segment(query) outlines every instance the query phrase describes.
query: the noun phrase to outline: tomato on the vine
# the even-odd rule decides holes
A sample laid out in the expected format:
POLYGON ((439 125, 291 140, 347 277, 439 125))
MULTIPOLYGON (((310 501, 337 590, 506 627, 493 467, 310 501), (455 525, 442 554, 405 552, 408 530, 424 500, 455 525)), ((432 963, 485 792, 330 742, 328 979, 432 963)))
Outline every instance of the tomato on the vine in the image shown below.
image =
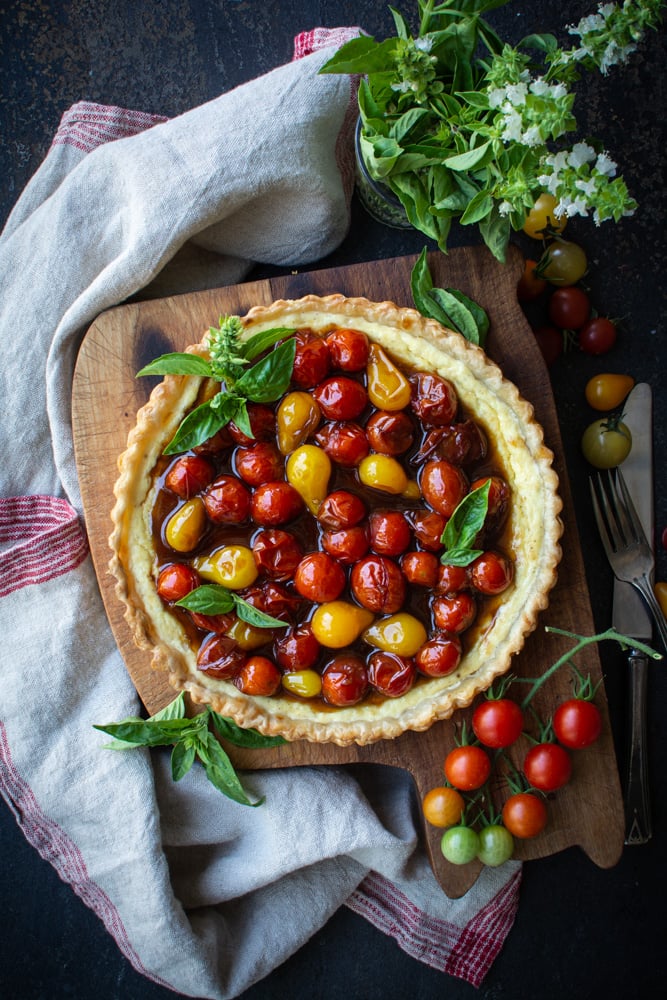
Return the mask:
POLYGON ((555 211, 558 201, 553 194, 545 192, 538 196, 533 207, 527 214, 523 227, 524 233, 534 239, 542 239, 554 233, 561 233, 567 224, 567 216, 563 214, 556 217, 555 211))
POLYGON ((632 437, 629 429, 617 416, 608 418, 601 418, 591 423, 584 432, 581 442, 582 451, 587 461, 597 469, 608 469, 617 467, 627 458, 632 446, 632 437))
POLYGON ((587 294, 580 288, 572 285, 555 289, 549 300, 548 311, 550 321, 558 327, 562 329, 578 330, 586 324, 590 314, 590 300, 587 294))
POLYGON ((479 741, 488 747, 496 749, 508 747, 518 739, 523 729, 523 712, 517 703, 508 698, 490 699, 481 702, 475 709, 472 718, 472 728, 479 741))
POLYGON ((560 286, 567 286, 576 284, 586 273, 588 265, 586 254, 578 244, 558 238, 548 246, 538 263, 538 274, 551 283, 560 286))
POLYGON ((502 814, 503 823, 513 836, 520 839, 527 839, 537 836, 546 826, 548 816, 545 802, 541 797, 531 792, 517 792, 509 797, 503 805, 502 814))
POLYGON ((564 344, 562 331, 550 325, 538 327, 534 332, 535 337, 546 364, 550 367, 560 356, 563 352, 563 348, 564 344))
POLYGON ((601 715, 597 706, 589 700, 578 698, 571 698, 559 705, 554 714, 552 722, 554 734, 560 743, 571 749, 581 749, 592 745, 599 737, 602 727, 601 715))
POLYGON ((514 843, 512 835, 508 829, 498 824, 492 824, 483 828, 479 834, 479 849, 477 855, 478 859, 485 865, 491 867, 497 867, 511 858, 514 851, 514 843))
POLYGON ((465 745, 455 748, 447 754, 444 764, 444 772, 449 784, 462 791, 471 791, 480 788, 489 778, 491 771, 491 761, 487 753, 480 747, 473 745, 465 745))
POLYGON ((534 746, 528 751, 523 763, 523 772, 530 785, 535 789, 545 792, 552 792, 562 787, 569 781, 572 771, 572 764, 567 750, 563 747, 556 743, 541 743, 534 746))
POLYGON ((585 396, 588 403, 593 409, 600 411, 607 411, 615 409, 623 402, 635 383, 634 379, 631 375, 621 374, 605 373, 591 377, 585 388, 585 396))
POLYGON ((455 865, 461 865, 469 863, 477 857, 479 849, 479 836, 475 830, 467 826, 459 825, 448 829, 443 835, 441 842, 441 851, 446 860, 455 865))
POLYGON ((455 788, 444 786, 438 786, 429 790, 423 798, 422 805, 424 817, 431 825, 438 827, 448 827, 461 823, 463 813, 465 809, 465 802, 462 795, 455 788))
POLYGON ((598 316, 591 319, 579 330, 578 339, 580 349, 585 353, 591 355, 600 355, 606 353, 614 346, 617 336, 617 329, 615 324, 607 318, 598 316))
POLYGON ((517 284, 517 297, 519 302, 530 302, 535 300, 540 297, 546 289, 547 283, 545 279, 541 277, 536 273, 537 266, 537 261, 531 259, 527 259, 524 266, 524 271, 517 284))

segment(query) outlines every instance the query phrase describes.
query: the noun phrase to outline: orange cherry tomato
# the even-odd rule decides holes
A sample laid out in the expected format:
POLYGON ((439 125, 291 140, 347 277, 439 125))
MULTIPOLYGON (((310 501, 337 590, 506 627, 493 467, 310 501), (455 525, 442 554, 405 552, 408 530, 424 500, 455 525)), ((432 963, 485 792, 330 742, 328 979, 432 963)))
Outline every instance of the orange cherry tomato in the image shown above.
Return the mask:
POLYGON ((635 379, 631 375, 606 373, 591 377, 585 388, 585 396, 588 403, 594 410, 605 411, 613 410, 619 407, 635 384, 635 379))
POLYGON ((422 805, 424 817, 431 825, 443 828, 455 825, 461 822, 462 814, 465 808, 465 802, 462 795, 454 788, 443 786, 433 788, 424 796, 422 805))

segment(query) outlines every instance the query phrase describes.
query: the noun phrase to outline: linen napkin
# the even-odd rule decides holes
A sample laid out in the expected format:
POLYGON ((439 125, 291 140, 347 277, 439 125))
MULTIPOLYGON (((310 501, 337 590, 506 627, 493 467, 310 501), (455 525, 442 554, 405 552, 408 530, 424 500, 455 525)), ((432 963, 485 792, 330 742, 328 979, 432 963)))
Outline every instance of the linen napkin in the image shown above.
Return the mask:
POLYGON ((266 803, 254 810, 229 801, 208 784, 198 764, 176 785, 171 780, 167 756, 161 751, 110 752, 93 725, 141 713, 137 698, 107 623, 86 541, 72 442, 70 408, 73 365, 84 330, 100 312, 140 292, 146 296, 240 281, 254 261, 289 267, 321 259, 347 234, 353 179, 352 129, 355 115, 355 81, 316 73, 333 49, 358 29, 316 29, 295 39, 295 60, 175 119, 81 102, 65 113, 46 159, 23 193, 0 238, 0 372, 5 413, 0 430, 0 633, 3 637, 0 714, 0 791, 27 838, 102 921, 135 970, 181 994, 222 1000, 237 996, 296 951, 344 903, 392 937, 408 955, 479 985, 509 931, 517 905, 521 866, 512 862, 484 873, 466 897, 452 902, 439 888, 419 847, 407 774, 377 768, 311 767, 245 774, 244 784, 266 803))

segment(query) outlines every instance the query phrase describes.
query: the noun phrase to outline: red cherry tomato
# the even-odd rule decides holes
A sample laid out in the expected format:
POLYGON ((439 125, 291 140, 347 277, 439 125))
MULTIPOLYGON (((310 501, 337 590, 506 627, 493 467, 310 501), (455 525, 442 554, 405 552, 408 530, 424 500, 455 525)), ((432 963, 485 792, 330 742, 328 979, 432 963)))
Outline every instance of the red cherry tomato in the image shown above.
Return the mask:
POLYGON ((424 549, 435 552, 439 551, 443 548, 442 537, 446 524, 446 518, 441 514, 434 511, 416 511, 408 514, 415 537, 424 549))
POLYGON ((341 565, 330 555, 325 552, 314 552, 305 556, 297 566, 294 577, 294 585, 299 594, 306 599, 318 603, 322 603, 336 600, 342 592, 346 583, 346 575, 341 565))
POLYGON ((291 381, 300 388, 312 388, 320 383, 327 375, 330 369, 330 357, 328 348, 324 340, 308 330, 302 330, 295 333, 296 349, 291 381))
POLYGON ((294 536, 288 532, 281 529, 266 529, 258 531, 252 542, 253 555, 258 569, 272 579, 283 581, 293 578, 294 572, 303 555, 302 548, 294 536))
POLYGON ((404 554, 401 560, 401 569, 409 584, 427 587, 431 589, 436 588, 440 563, 433 553, 426 552, 412 551, 404 554))
POLYGON ((233 639, 227 636, 215 634, 205 640, 201 646, 197 655, 197 669, 217 678, 228 679, 233 678, 242 666, 246 659, 246 654, 233 639))
POLYGON ((470 592, 463 591, 449 595, 435 596, 431 605, 434 622, 437 628, 453 634, 461 634, 471 626, 475 619, 477 612, 476 602, 470 592))
POLYGON ((561 329, 577 330, 584 326, 590 315, 590 299, 582 289, 574 286, 567 286, 555 290, 549 299, 548 313, 550 321, 561 329))
POLYGON ((554 364, 563 352, 563 332, 552 326, 547 325, 537 328, 534 332, 536 340, 545 362, 548 367, 554 364))
POLYGON ((476 590, 485 595, 493 595, 501 593, 512 583, 514 572, 513 563, 503 554, 493 551, 488 551, 474 559, 469 568, 469 576, 471 584, 476 590))
POLYGON ((341 421, 356 420, 368 404, 368 396, 365 388, 360 382, 345 376, 331 376, 318 384, 312 393, 326 419, 341 421))
POLYGON ((333 365, 342 370, 350 372, 358 372, 365 369, 369 354, 369 344, 368 337, 361 331, 353 329, 341 328, 330 333, 325 339, 333 365))
POLYGON ((515 793, 507 799, 502 810, 503 824, 512 835, 520 839, 528 839, 536 836, 543 830, 546 825, 548 817, 546 805, 542 798, 529 792, 515 793))
POLYGON ((205 489, 214 479, 215 473, 213 464, 201 455, 187 455, 179 458, 171 465, 165 477, 165 487, 183 499, 189 499, 205 489))
POLYGON ((318 521, 326 528, 334 530, 353 527, 361 522, 366 516, 366 507, 362 499, 356 494, 344 489, 334 491, 326 496, 319 508, 317 516, 318 521))
POLYGON ((188 565, 181 563, 173 563, 163 568, 158 575, 157 586, 157 592, 162 599, 169 603, 182 599, 199 585, 200 579, 198 573, 188 565))
POLYGON ((370 684, 382 694, 391 698, 400 697, 410 691, 416 676, 416 668, 414 660, 393 653, 378 651, 371 655, 368 662, 368 675, 370 684))
POLYGON ((414 426, 412 421, 405 411, 393 412, 377 411, 369 419, 366 424, 366 433, 371 447, 378 453, 395 456, 406 452, 412 445, 414 438, 414 426))
POLYGON ((259 655, 253 655, 246 660, 234 678, 234 685, 245 694, 253 696, 270 696, 276 693, 281 685, 282 675, 275 663, 267 657, 259 655))
POLYGON ((445 775, 450 785, 462 791, 471 791, 480 788, 489 778, 491 771, 491 761, 487 753, 480 747, 473 745, 458 746, 450 752, 445 759, 444 766, 445 775))
POLYGON ((302 498, 295 488, 283 480, 263 484, 254 491, 251 502, 251 508, 252 516, 256 523, 265 526, 278 526, 294 519, 304 510, 304 503, 302 498))
POLYGON ((393 614, 401 608, 406 596, 406 581, 398 565, 386 556, 368 555, 353 567, 350 578, 351 588, 358 602, 364 607, 376 613, 393 614))
POLYGON ((508 698, 486 699, 476 706, 472 718, 472 728, 478 739, 486 746, 497 749, 508 747, 518 739, 523 729, 523 713, 518 704, 508 698))
POLYGON ((617 329, 615 324, 609 319, 602 317, 594 317, 579 331, 578 338, 580 349, 585 353, 591 355, 599 355, 607 353, 615 344, 617 337, 617 329))
POLYGON ((370 449, 369 441, 363 428, 352 421, 336 421, 325 424, 315 435, 316 441, 325 452, 336 464, 347 467, 355 467, 369 453, 370 449))
POLYGON ((528 781, 532 787, 544 792, 552 792, 563 786, 569 781, 572 771, 572 765, 568 752, 561 745, 554 743, 542 743, 534 746, 527 752, 523 765, 523 771, 528 781))
POLYGON ((559 705, 554 714, 552 723, 555 736, 563 745, 571 749, 580 749, 592 745, 598 738, 602 728, 601 714, 597 706, 592 702, 587 700, 572 698, 559 705))
POLYGON ((345 565, 353 565, 367 554, 369 547, 369 535, 367 527, 362 525, 358 525, 350 528, 341 529, 337 531, 327 531, 322 534, 321 541, 323 549, 336 559, 345 565))
POLYGON ((284 473, 284 459, 277 447, 274 443, 267 441, 259 441, 247 447, 238 447, 234 457, 235 470, 238 476, 249 486, 254 487, 279 479, 284 473))
POLYGON ((440 564, 438 571, 438 576, 436 588, 439 593, 449 594, 453 594, 466 589, 469 583, 467 567, 447 565, 449 564, 440 564))
POLYGON ((420 648, 415 656, 415 661, 419 671, 426 676, 435 677, 445 676, 453 672, 459 665, 462 653, 461 641, 455 636, 440 635, 428 640, 420 648))
POLYGON ((372 550, 379 554, 391 556, 397 556, 403 553, 408 547, 412 539, 410 526, 403 513, 399 511, 375 511, 371 513, 369 520, 370 544, 372 550))
POLYGON ((348 653, 341 653, 334 657, 325 667, 322 673, 322 696, 327 703, 340 707, 350 706, 356 704, 363 699, 368 689, 368 675, 364 661, 359 655, 348 653))
POLYGON ((321 647, 314 635, 310 623, 304 623, 284 630, 282 635, 275 639, 273 646, 273 654, 279 666, 286 671, 292 671, 311 668, 317 661, 320 654, 321 647))
POLYGON ((203 500, 206 512, 210 520, 217 524, 236 524, 245 521, 250 513, 251 497, 249 490, 238 478, 232 475, 221 475, 209 486, 203 496, 203 500))
POLYGON ((435 511, 441 514, 446 518, 450 518, 456 508, 468 491, 468 483, 466 477, 458 466, 444 460, 431 460, 423 467, 420 479, 420 487, 425 500, 435 511))
POLYGON ((249 446, 259 440, 270 440, 275 436, 276 422, 275 413, 271 407, 265 404, 251 402, 247 404, 247 409, 250 426, 254 437, 249 437, 232 421, 222 430, 228 432, 232 440, 238 445, 249 446))
POLYGON ((412 392, 411 407, 423 424, 430 426, 441 426, 449 424, 454 420, 458 406, 457 392, 451 382, 437 375, 429 373, 417 373, 410 379, 412 392))

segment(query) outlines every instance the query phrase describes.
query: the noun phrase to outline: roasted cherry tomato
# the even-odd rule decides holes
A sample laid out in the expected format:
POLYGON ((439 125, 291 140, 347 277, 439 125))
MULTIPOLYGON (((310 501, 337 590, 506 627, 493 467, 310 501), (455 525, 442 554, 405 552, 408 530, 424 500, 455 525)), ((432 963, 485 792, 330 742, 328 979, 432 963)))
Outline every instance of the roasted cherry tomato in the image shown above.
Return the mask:
POLYGON ((370 449, 369 441, 363 428, 353 421, 333 421, 325 424, 315 435, 315 439, 320 446, 332 460, 339 465, 347 467, 355 467, 369 453, 370 449))
POLYGON ((335 558, 325 552, 314 552, 307 554, 299 563, 294 574, 294 585, 299 594, 306 599, 318 603, 322 603, 336 600, 342 592, 346 583, 345 571, 335 558))
POLYGON ((437 596, 433 599, 431 606, 434 622, 437 628, 449 633, 460 634, 467 630, 475 620, 477 612, 477 607, 474 597, 468 591, 461 591, 453 594, 437 596))
POLYGON ((422 802, 423 814, 427 822, 434 826, 442 828, 449 827, 460 823, 465 807, 465 801, 459 791, 447 786, 438 786, 429 790, 424 796, 422 802))
POLYGON ((367 555, 353 567, 350 578, 351 588, 357 601, 365 608, 375 613, 393 614, 401 608, 406 596, 406 581, 398 565, 392 560, 384 556, 376 555, 367 555))
POLYGON ((410 584, 426 587, 432 589, 436 587, 440 565, 438 559, 433 553, 416 551, 405 552, 402 557, 400 563, 404 575, 410 584))
POLYGON ((558 203, 556 197, 544 191, 537 199, 533 207, 528 213, 523 226, 524 233, 534 239, 543 239, 554 233, 561 233, 568 222, 565 214, 555 216, 555 209, 558 203))
POLYGON ((527 753, 523 763, 523 771, 527 780, 532 787, 543 792, 552 792, 562 787, 569 781, 572 771, 572 766, 569 754, 565 748, 555 743, 543 743, 534 745, 527 753))
POLYGON ((368 688, 368 675, 364 661, 360 656, 350 653, 340 653, 327 663, 322 673, 322 695, 325 701, 332 705, 344 707, 356 704, 364 698, 368 688))
POLYGON ((618 466, 627 458, 632 446, 632 437, 629 428, 620 420, 611 417, 596 420, 587 427, 582 437, 581 445, 584 456, 590 464, 599 469, 609 469, 618 466))
POLYGON ((384 411, 377 411, 368 420, 366 426, 366 433, 370 444, 375 452, 395 456, 403 453, 411 447, 414 439, 414 426, 409 416, 403 411, 392 412, 384 411))
POLYGON ((459 665, 462 653, 461 641, 454 635, 449 636, 442 634, 426 641, 419 649, 415 655, 415 661, 419 671, 426 676, 435 677, 445 676, 453 672, 459 665))
POLYGON ((179 458, 171 465, 165 477, 165 487, 183 499, 189 499, 206 488, 214 480, 215 472, 213 464, 201 455, 187 455, 179 458))
POLYGON ((286 671, 291 671, 311 668, 317 661, 321 648, 313 633, 311 625, 307 622, 288 628, 274 641, 273 654, 279 666, 286 671))
POLYGON ((381 555, 394 556, 400 556, 408 547, 412 538, 412 534, 409 523, 401 511, 390 510, 388 511, 372 511, 369 520, 370 544, 373 551, 381 555))
POLYGON ((385 651, 377 651, 372 654, 368 661, 368 675, 371 685, 388 698, 400 697, 407 693, 413 685, 417 673, 415 664, 412 658, 385 651))
POLYGON ((247 447, 239 447, 236 451, 234 458, 235 472, 248 486, 255 487, 280 478, 284 473, 284 458, 274 443, 267 441, 259 441, 247 447))
POLYGON ((554 714, 552 722, 554 734, 559 742, 570 749, 581 749, 591 745, 598 739, 602 728, 601 714, 597 706, 589 700, 572 698, 559 705, 554 714))
POLYGON ((335 531, 356 526, 365 518, 367 511, 363 500, 356 494, 344 489, 334 491, 326 496, 319 508, 317 518, 324 527, 335 531))
POLYGON ((523 725, 523 712, 517 703, 508 698, 486 699, 476 706, 472 718, 472 728, 478 739, 486 746, 497 749, 508 747, 516 741, 522 733, 523 725))
POLYGON ((529 259, 526 260, 523 273, 517 284, 517 295, 518 301, 522 303, 534 301, 542 295, 548 285, 545 279, 536 274, 537 261, 529 259))
POLYGON ((446 518, 449 518, 468 491, 468 481, 459 467, 444 460, 431 460, 425 464, 421 472, 420 485, 424 498, 431 507, 446 518))
POLYGON ((274 529, 262 529, 255 535, 252 544, 252 552, 258 569, 272 579, 282 581, 293 579, 294 572, 303 555, 302 548, 294 536, 288 532, 278 528, 274 529))
POLYGON ((546 825, 548 817, 546 805, 542 797, 530 792, 519 792, 509 797, 503 805, 502 818, 505 826, 514 837, 521 839, 528 839, 536 836, 543 830, 546 825))
POLYGON ((304 502, 301 496, 291 484, 283 480, 263 484, 254 491, 251 502, 251 508, 252 516, 256 523, 265 526, 273 527, 289 522, 298 516, 304 510, 304 502))
POLYGON ((580 246, 574 243, 558 238, 548 246, 538 264, 538 273, 552 284, 559 286, 567 286, 576 284, 585 274, 588 266, 586 254, 580 246))
POLYGON ((503 592, 511 584, 514 574, 514 567, 510 559, 501 553, 492 550, 481 553, 469 566, 469 579, 474 589, 485 595, 495 595, 503 592))
POLYGON ((608 411, 618 408, 623 402, 635 384, 635 379, 631 375, 606 373, 594 376, 589 380, 585 388, 585 396, 588 403, 593 409, 600 411, 608 411))
POLYGON ((475 745, 464 745, 455 748, 447 754, 444 764, 444 771, 449 784, 462 791, 469 791, 479 789, 488 779, 491 772, 491 761, 485 750, 475 745))
POLYGON ((282 675, 275 663, 267 657, 260 655, 255 655, 248 658, 234 677, 234 685, 246 695, 267 697, 276 693, 281 686, 282 675))
POLYGON ((356 420, 368 404, 368 396, 365 388, 361 383, 349 377, 343 376, 331 376, 317 385, 313 391, 313 395, 326 419, 341 421, 356 420))
POLYGON ((607 353, 615 344, 617 336, 617 327, 610 319, 599 316, 589 320, 579 332, 578 339, 580 349, 585 353, 591 355, 599 355, 607 353))
POLYGON ((328 374, 331 362, 328 348, 324 340, 308 330, 300 330, 295 334, 296 348, 292 376, 293 383, 302 389, 311 388, 319 384, 328 374))
POLYGON ((180 600, 201 584, 199 575, 195 570, 185 563, 172 563, 163 568, 159 574, 157 582, 157 592, 162 599, 169 603, 180 600))
POLYGON ((253 436, 249 437, 232 421, 223 429, 237 445, 250 446, 256 441, 263 440, 270 440, 274 437, 276 428, 276 419, 274 411, 269 405, 260 403, 250 402, 247 406, 248 417, 253 436))
POLYGON ((410 378, 411 388, 411 408, 423 423, 428 426, 443 426, 451 423, 454 419, 458 406, 458 400, 455 388, 450 381, 432 373, 418 373, 410 378))
POLYGON ((368 528, 364 525, 358 525, 348 528, 344 528, 337 531, 325 531, 321 537, 321 543, 324 550, 345 565, 353 565, 367 554, 369 547, 369 535, 368 528))
POLYGON ((215 523, 230 524, 241 523, 246 520, 250 511, 251 501, 250 492, 240 479, 232 475, 225 474, 218 477, 208 488, 203 496, 204 505, 209 519, 215 523))
POLYGON ((369 344, 368 337, 361 331, 353 329, 343 328, 334 331, 325 337, 325 342, 328 348, 333 366, 342 370, 350 372, 358 372, 365 369, 369 354, 369 344))
POLYGON ((561 329, 579 330, 588 320, 590 313, 590 301, 588 295, 580 288, 571 285, 569 286, 555 289, 549 300, 548 313, 550 321, 561 329))

